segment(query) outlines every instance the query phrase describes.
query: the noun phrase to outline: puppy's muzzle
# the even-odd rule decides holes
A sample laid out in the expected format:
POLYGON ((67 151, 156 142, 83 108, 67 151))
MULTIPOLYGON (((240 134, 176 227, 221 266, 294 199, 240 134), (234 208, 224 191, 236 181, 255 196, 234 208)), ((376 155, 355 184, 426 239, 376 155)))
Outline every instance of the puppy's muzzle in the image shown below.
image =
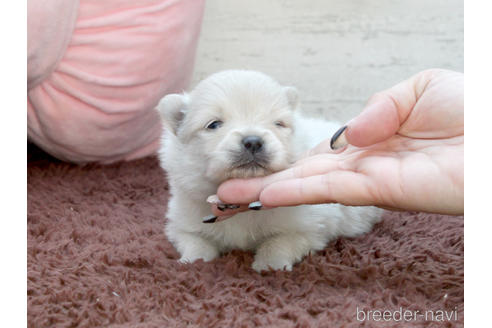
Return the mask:
POLYGON ((255 136, 247 136, 242 139, 242 144, 245 150, 252 154, 255 154, 263 150, 263 140, 261 137, 255 136))
POLYGON ((267 168, 269 163, 270 157, 265 148, 265 141, 261 137, 254 135, 250 135, 242 138, 240 142, 240 150, 234 154, 233 164, 234 168, 249 169, 267 168))

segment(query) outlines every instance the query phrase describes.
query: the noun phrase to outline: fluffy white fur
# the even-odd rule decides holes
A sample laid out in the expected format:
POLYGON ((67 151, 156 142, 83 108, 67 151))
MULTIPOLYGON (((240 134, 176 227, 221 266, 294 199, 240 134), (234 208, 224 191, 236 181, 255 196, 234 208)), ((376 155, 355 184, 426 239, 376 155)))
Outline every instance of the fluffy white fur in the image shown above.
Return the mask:
POLYGON ((229 249, 256 250, 253 269, 258 271, 272 269, 291 270, 293 265, 310 252, 323 249, 327 242, 339 236, 355 236, 368 231, 380 218, 381 210, 373 207, 348 207, 335 204, 329 205, 311 205, 244 212, 222 222, 205 224, 201 219, 210 214, 210 206, 206 201, 207 197, 215 193, 219 184, 228 178, 261 176, 287 168, 302 153, 332 135, 340 126, 336 123, 306 118, 294 112, 297 106, 297 91, 291 87, 284 87, 261 72, 233 70, 217 73, 204 80, 189 94, 165 96, 158 106, 165 126, 160 153, 161 166, 167 171, 170 187, 171 197, 168 205, 166 233, 181 255, 181 262, 192 262, 198 259, 210 261, 229 249), (240 141, 251 134, 263 139, 263 165, 238 165, 238 159, 245 150, 240 141), (215 120, 223 122, 217 129, 207 129, 207 125, 215 120))

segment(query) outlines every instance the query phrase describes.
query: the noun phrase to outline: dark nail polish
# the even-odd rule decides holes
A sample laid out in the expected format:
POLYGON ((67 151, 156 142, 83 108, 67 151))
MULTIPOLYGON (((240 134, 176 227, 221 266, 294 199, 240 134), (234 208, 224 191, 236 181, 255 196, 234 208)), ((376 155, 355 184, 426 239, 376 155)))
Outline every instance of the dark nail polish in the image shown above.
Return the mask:
POLYGON ((262 207, 262 203, 260 201, 257 201, 250 203, 248 206, 249 209, 252 210, 260 210, 262 207))
POLYGON ((240 208, 240 206, 235 204, 226 204, 220 203, 222 204, 217 204, 217 206, 218 210, 223 211, 228 210, 226 209, 232 210, 240 208))
POLYGON ((347 145, 347 141, 345 137, 344 133, 347 127, 346 125, 345 125, 336 132, 335 133, 332 137, 330 143, 330 145, 331 149, 335 150, 343 147, 347 145))
POLYGON ((217 217, 213 215, 208 215, 210 216, 207 216, 203 218, 202 217, 202 222, 205 223, 214 223, 217 219, 217 217))

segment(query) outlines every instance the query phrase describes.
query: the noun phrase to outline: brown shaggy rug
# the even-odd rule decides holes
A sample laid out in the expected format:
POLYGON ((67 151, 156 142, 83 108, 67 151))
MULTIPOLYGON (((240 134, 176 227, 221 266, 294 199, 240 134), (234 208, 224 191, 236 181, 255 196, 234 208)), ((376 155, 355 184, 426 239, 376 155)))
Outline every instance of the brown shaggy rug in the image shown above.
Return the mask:
POLYGON ((50 157, 32 145, 28 145, 28 194, 27 295, 29 327, 357 327, 463 327, 464 277, 463 217, 444 216, 419 213, 386 213, 382 222, 370 233, 359 238, 334 240, 325 249, 297 264, 291 272, 275 272, 259 274, 250 269, 252 253, 234 251, 212 262, 183 265, 177 262, 178 255, 163 233, 165 211, 168 194, 165 176, 155 157, 105 166, 96 165, 78 166, 60 162, 50 157))

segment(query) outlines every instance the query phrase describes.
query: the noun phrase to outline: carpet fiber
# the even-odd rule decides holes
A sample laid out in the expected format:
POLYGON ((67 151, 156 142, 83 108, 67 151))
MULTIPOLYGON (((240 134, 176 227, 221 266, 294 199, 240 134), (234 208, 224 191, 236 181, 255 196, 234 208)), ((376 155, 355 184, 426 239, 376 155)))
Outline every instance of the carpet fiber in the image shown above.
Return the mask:
POLYGON ((179 264, 177 253, 164 235, 164 216, 168 195, 166 179, 155 158, 103 166, 96 165, 78 166, 56 161, 29 143, 28 148, 28 194, 27 295, 29 327, 330 327, 357 327, 361 326, 370 327, 463 327, 463 287, 463 217, 444 216, 419 213, 385 213, 384 218, 370 233, 358 238, 333 240, 325 249, 297 264, 291 272, 256 273, 250 267, 253 257, 250 252, 234 251, 209 263, 199 262, 189 265, 179 264), (392 311, 385 321, 382 316, 368 317, 377 311, 392 311), (414 313, 403 318, 405 311, 414 313))

